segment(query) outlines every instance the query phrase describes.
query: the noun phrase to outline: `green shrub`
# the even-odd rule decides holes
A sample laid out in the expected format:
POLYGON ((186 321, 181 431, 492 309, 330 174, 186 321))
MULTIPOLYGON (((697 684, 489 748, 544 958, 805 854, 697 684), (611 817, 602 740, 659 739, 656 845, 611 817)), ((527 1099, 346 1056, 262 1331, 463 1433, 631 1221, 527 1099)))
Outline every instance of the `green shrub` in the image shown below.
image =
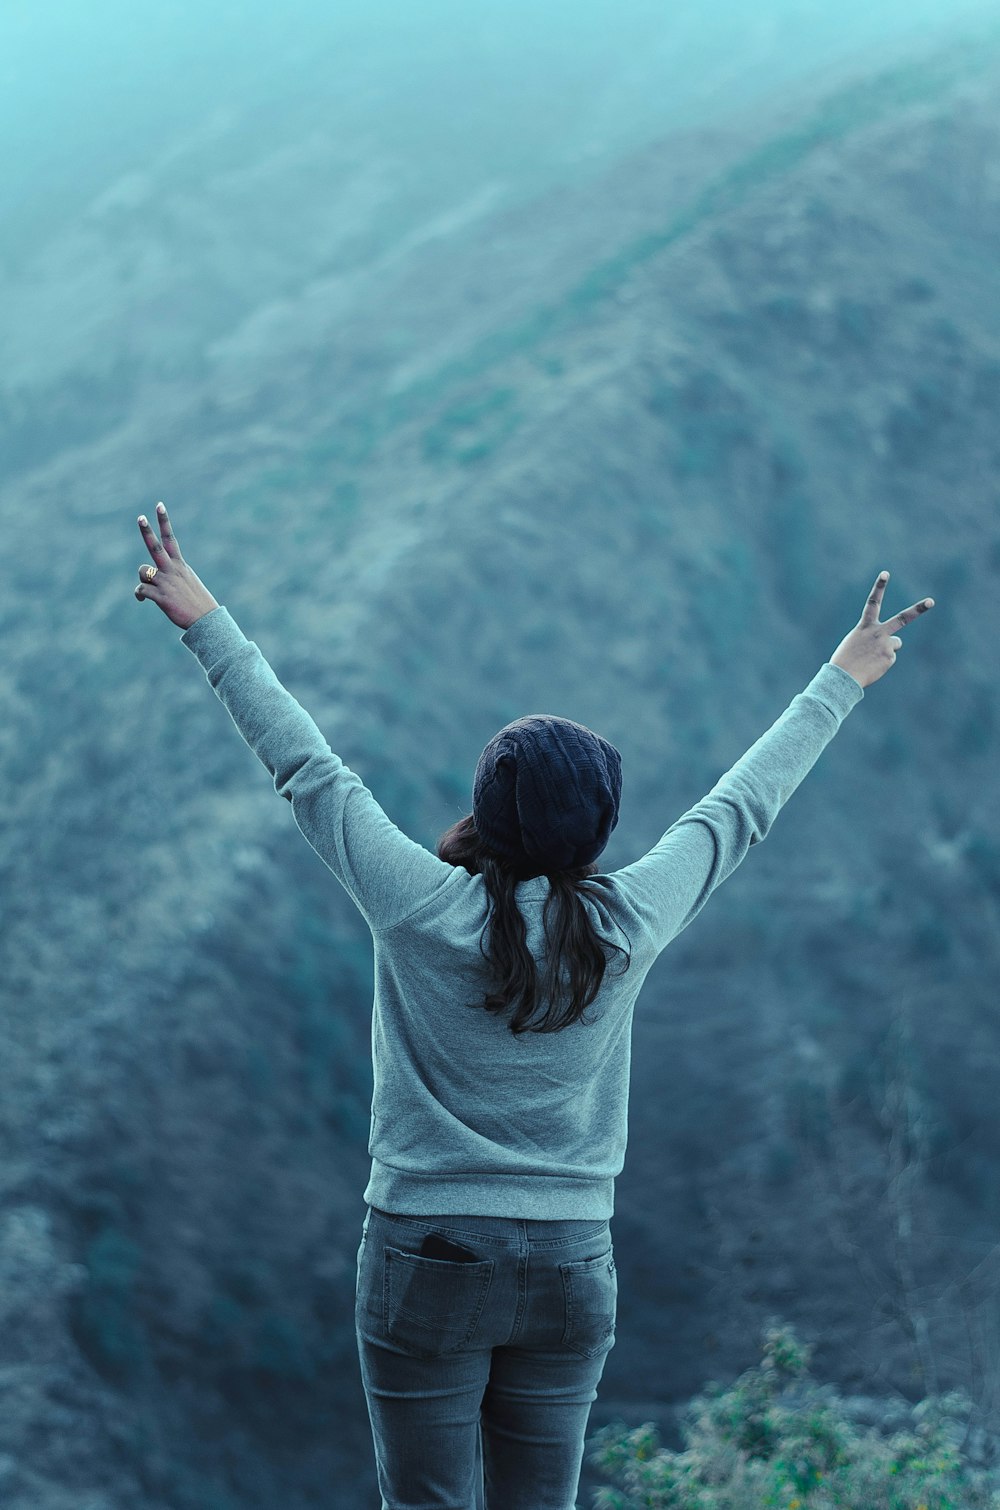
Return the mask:
POLYGON ((963 1463, 956 1443, 973 1405, 958 1392, 923 1401, 913 1409, 914 1429, 886 1435, 854 1425, 845 1403, 830 1386, 819 1386, 808 1373, 810 1350, 789 1325, 773 1324, 764 1333, 762 1362, 746 1371, 728 1388, 712 1383, 685 1408, 680 1422, 685 1448, 678 1452, 660 1446, 656 1427, 649 1422, 634 1429, 613 1422, 591 1437, 588 1462, 616 1487, 595 1491, 594 1510, 811 1510, 999 1510, 1000 1490, 984 1474, 963 1463))

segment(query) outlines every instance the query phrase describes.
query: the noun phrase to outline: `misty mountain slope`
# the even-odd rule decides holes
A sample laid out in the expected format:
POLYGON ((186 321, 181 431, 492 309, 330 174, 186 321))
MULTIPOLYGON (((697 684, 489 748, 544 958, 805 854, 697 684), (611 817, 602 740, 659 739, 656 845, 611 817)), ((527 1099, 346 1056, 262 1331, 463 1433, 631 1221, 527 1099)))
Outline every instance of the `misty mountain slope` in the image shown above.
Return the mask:
MULTIPOLYGON (((922 138, 913 125, 881 128, 817 195, 814 177, 804 204, 793 181, 689 250, 664 261, 634 293, 636 320, 595 315, 565 366, 577 373, 587 359, 602 378, 589 395, 575 390, 557 429, 551 417, 522 426, 502 498, 506 512, 478 506, 468 513, 468 536, 481 549, 490 540, 490 568, 504 585, 512 623, 529 627, 546 605, 527 568, 550 531, 562 528, 550 558, 563 564, 558 587, 585 602, 592 621, 613 632, 643 624, 638 640, 653 643, 642 618, 677 603, 684 564, 682 491, 697 496, 697 544, 703 552, 744 520, 756 528, 738 541, 752 559, 746 575, 778 609, 777 628, 805 678, 811 669, 799 625, 852 559, 906 549, 917 529, 938 544, 924 571, 949 578, 964 601, 985 596, 973 587, 977 564, 988 576, 999 560, 983 488, 995 471, 996 308, 984 263, 971 236, 968 268, 945 254, 939 228, 968 207, 952 186, 965 183, 976 196, 984 242, 997 201, 984 188, 983 119, 971 114, 974 170, 965 163, 955 120, 928 118, 922 138), (665 466, 674 500, 664 564, 629 549, 619 576, 615 547, 635 506, 621 482, 646 477, 653 497, 665 466), (911 192, 923 149, 947 187, 943 211, 927 195, 922 219, 903 220, 898 247, 891 241, 897 208, 873 165, 911 192), (671 307, 661 336, 642 299, 650 287, 670 289, 671 307), (675 425, 661 451, 648 441, 648 409, 675 425), (532 465, 532 445, 563 457, 557 480, 532 465), (607 542, 603 571, 594 570, 573 538, 607 542), (865 516, 876 518, 881 545, 863 546, 865 516), (618 483, 616 516, 610 511, 608 475, 618 483), (855 190, 867 160, 864 213, 855 190), (755 244, 752 231, 764 225, 770 233, 764 249, 755 244), (795 528, 806 509, 817 538, 795 528), (520 515, 510 502, 526 478, 520 515), (843 455, 844 433, 863 450, 843 455), (923 279, 909 271, 925 252, 923 279), (721 270, 707 254, 716 248, 725 256, 721 270), (524 536, 495 529, 520 522, 524 536), (722 351, 704 352, 713 334, 722 351)), ((836 796, 853 799, 861 844, 874 832, 864 808, 883 802, 887 770, 912 773, 905 814, 890 810, 886 840, 904 824, 931 874, 968 863, 973 886, 981 874, 971 858, 991 845, 989 764, 956 807, 947 795, 947 775, 956 760, 987 754, 995 727, 990 678, 965 645, 954 621, 920 644, 922 662, 945 675, 959 663, 963 712, 948 724, 944 750, 931 739, 925 723, 907 739, 901 677, 877 689, 882 698, 898 696, 874 727, 874 694, 842 737, 861 741, 870 761, 836 796)), ((579 705, 603 727, 650 690, 616 664, 614 704, 600 707, 593 683, 605 668, 591 652, 573 668, 572 640, 592 651, 592 638, 555 631, 557 666, 542 673, 547 688, 574 677, 579 705)), ((708 603, 698 627, 708 639, 697 685, 710 685, 739 654, 739 675, 753 676, 746 622, 729 626, 724 615, 746 613, 736 575, 708 603)), ((901 945, 915 914, 925 932, 943 915, 954 940, 972 914, 942 914, 918 885, 905 901, 896 936, 901 945)), ((994 900, 978 897, 965 959, 972 972, 988 952, 994 900)), ((668 614, 679 644, 658 642, 670 669, 670 693, 691 652, 691 623, 668 614)), ((442 645, 470 642, 468 600, 434 617, 442 645)), ((641 797, 643 813, 662 799, 662 742, 642 741, 652 776, 641 797)), ((528 687, 515 708, 532 701, 536 683, 516 668, 517 645, 500 664, 499 685, 528 687)), ((767 887, 767 855, 759 855, 753 872, 733 879, 732 889, 767 887)), ((815 891, 838 897, 837 882, 820 859, 815 891)), ((878 918, 879 935, 891 939, 898 925, 890 909, 878 918)), ((796 824, 805 821, 812 796, 796 795, 796 824)), ((838 888, 842 904, 856 891, 848 868, 838 888)), ((741 748, 729 732, 719 767, 741 748)), ((443 570, 426 595, 445 599, 443 570)), ((798 887, 774 882, 795 906, 798 887)), ((433 572, 433 549, 418 576, 433 572)), ((384 629, 385 660, 395 636, 384 629)))
MULTIPOLYGON (((844 578, 902 558, 910 575, 894 602, 912 602, 925 580, 950 582, 956 615, 915 647, 935 695, 961 704, 943 720, 908 701, 902 674, 870 696, 774 835, 698 928, 662 962, 663 1019, 651 990, 639 1021, 633 1108, 638 1137, 622 1186, 627 1217, 654 1252, 664 1211, 647 1207, 651 1188, 691 1218, 676 1272, 631 1292, 653 1371, 689 1320, 703 1340, 704 1315, 720 1302, 730 1321, 712 1335, 746 1336, 745 1303, 802 1305, 846 1373, 897 1354, 902 1318, 886 1310, 896 1212, 886 1199, 878 1079, 911 1074, 932 1182, 923 1216, 922 1259, 928 1275, 977 1266, 991 1227, 989 1110, 997 1053, 987 1005, 995 978, 996 836, 992 821, 993 681, 962 635, 960 601, 983 600, 1000 558, 985 487, 996 471, 996 303, 977 244, 958 268, 940 228, 969 207, 953 184, 975 194, 984 241, 996 203, 984 186, 983 115, 970 110, 971 169, 954 122, 935 113, 878 128, 839 164, 815 164, 687 245, 645 266, 612 305, 552 348, 569 378, 538 379, 527 358, 493 367, 488 380, 520 400, 517 433, 496 439, 494 473, 424 547, 402 608, 398 590, 372 626, 372 666, 449 667, 448 719, 471 658, 506 696, 467 736, 466 772, 498 719, 544 704, 604 728, 625 749, 630 797, 606 859, 610 870, 652 839, 779 712, 777 667, 799 688, 850 621, 844 578), (847 1107, 862 1125, 835 1131, 869 1196, 854 1210, 822 1154, 847 1107), (721 715, 725 673, 761 710, 739 735, 721 715), (457 561, 507 612, 477 613, 475 595, 448 593, 457 561), (946 188, 942 209, 928 193, 921 216, 912 207, 922 150, 946 188), (881 1301, 856 1269, 869 1243, 889 1272, 881 1301), (581 605, 589 628, 547 618, 554 596, 581 605), (663 1104, 663 1069, 682 1060, 685 1098, 663 1104), (920 1030, 901 1047, 887 1030, 906 1002, 920 1030), (408 652, 398 618, 423 626, 419 652, 408 652), (912 886, 893 886, 886 865, 913 866, 912 886), (961 796, 948 790, 956 764, 970 774, 961 796), (680 725, 701 747, 678 749, 680 725), (696 1251, 695 1273, 669 1301, 696 1251), (763 1277, 735 1283, 743 1263, 763 1277), (828 649, 808 651, 827 624, 828 649), (970 1018, 984 1018, 971 1051, 970 1018)), ((960 1322, 934 1315, 942 1343, 960 1322)), ((419 433, 414 425, 410 465, 419 466, 419 433)), ((404 702, 385 709, 407 728, 404 702)), ((996 1277, 986 1269, 980 1303, 996 1277)))
MULTIPOLYGON (((620 1342, 609 1359, 599 1409, 679 1396, 746 1363, 757 1319, 778 1307, 815 1337, 833 1378, 916 1392, 974 1374, 952 1284, 983 1260, 964 1298, 989 1380, 995 1219, 996 907, 994 603, 997 352, 997 68, 908 102, 894 90, 835 139, 787 123, 770 148, 705 141, 723 187, 691 190, 648 151, 589 191, 491 219, 488 209, 414 245, 367 293, 369 321, 335 314, 308 347, 309 299, 282 321, 252 318, 212 360, 249 364, 244 386, 217 392, 211 364, 141 378, 124 424, 112 403, 74 449, 23 467, 5 485, 17 590, 6 611, 6 783, 2 1302, 6 1380, 20 1403, 4 1417, 4 1451, 63 1483, 66 1463, 28 1446, 34 1422, 65 1443, 95 1442, 78 1482, 127 1504, 202 1504, 221 1480, 241 1507, 371 1477, 362 1395, 351 1364, 350 1302, 366 1163, 370 981, 367 932, 278 802, 171 626, 129 598, 140 551, 131 499, 168 498, 188 557, 397 821, 426 844, 468 808, 475 758, 500 723, 528 709, 553 709, 601 728, 623 751, 626 786, 606 868, 634 859, 772 722, 847 632, 878 567, 890 567, 892 608, 932 592, 936 615, 907 633, 895 673, 870 690, 763 845, 651 974, 637 1015, 630 1146, 614 1227, 622 1279, 620 1342), (55 587, 83 541, 89 578, 55 587), (573 243, 594 257, 559 274, 559 249, 573 243), (418 363, 424 332, 437 323, 436 366, 418 363), (489 247, 505 271, 491 309, 489 247)), ((41 1495, 13 1478, 13 1505, 41 1495)))
MULTIPOLYGON (((267 573, 268 591, 281 594, 271 537, 278 500, 290 566, 303 558, 317 525, 306 509, 304 481, 319 486, 342 577, 331 579, 323 632, 346 634, 362 609, 371 572, 389 574, 393 563, 385 545, 385 500, 362 494, 354 477, 330 485, 339 445, 351 458, 351 424, 336 428, 337 415, 365 400, 357 369, 370 370, 368 393, 393 380, 398 356, 390 335, 410 313, 427 330, 456 325, 463 303, 473 310, 473 334, 486 322, 502 322, 512 296, 517 317, 547 289, 558 296, 586 262, 652 213, 673 181, 695 170, 677 149, 667 155, 645 154, 632 176, 614 174, 605 185, 612 213, 593 215, 589 195, 569 195, 502 222, 466 247, 460 279, 442 276, 439 243, 424 230, 398 274, 377 267, 363 274, 372 290, 332 349, 345 352, 340 382, 330 373, 312 382, 271 328, 274 349, 245 362, 244 384, 258 407, 241 413, 235 367, 182 373, 171 385, 155 378, 163 347, 159 325, 150 326, 138 348, 153 375, 133 381, 128 342, 142 316, 143 298, 65 299, 76 269, 109 263, 101 282, 114 289, 113 259, 138 244, 142 262, 167 280, 158 297, 145 295, 194 350, 213 339, 199 315, 215 308, 214 283, 204 278, 200 299, 178 303, 176 267, 195 277, 187 243, 173 259, 160 214, 156 241, 141 200, 120 190, 103 198, 66 247, 57 244, 35 270, 37 306, 13 291, 3 309, 25 322, 23 350, 7 325, 5 372, 19 375, 30 352, 37 308, 76 310, 81 328, 68 321, 57 328, 61 389, 37 385, 29 365, 16 389, 36 395, 25 413, 24 445, 6 443, 2 455, 24 478, 5 490, 5 535, 22 593, 9 622, 9 674, 17 677, 5 729, 14 833, 30 832, 37 874, 44 876, 50 904, 55 877, 67 876, 67 894, 50 912, 46 951, 58 960, 65 989, 93 992, 93 963, 88 941, 101 916, 183 938, 218 891, 225 862, 207 868, 200 835, 222 829, 224 807, 201 749, 197 788, 187 777, 196 757, 182 735, 188 721, 182 701, 170 705, 177 776, 160 800, 200 804, 204 817, 191 819, 192 845, 181 848, 171 825, 162 861, 148 821, 148 800, 135 779, 149 742, 148 691, 116 652, 122 629, 115 614, 110 639, 97 637, 112 608, 135 612, 116 584, 138 538, 103 527, 95 540, 91 519, 129 521, 127 499, 144 498, 151 477, 168 473, 184 523, 183 544, 194 561, 228 545, 231 526, 197 546, 195 503, 213 477, 233 485, 244 475, 260 490, 262 460, 294 462, 263 499, 261 531, 254 528, 256 510, 247 499, 231 504, 248 570, 267 573), (42 518, 87 519, 91 575, 86 612, 91 630, 71 662, 53 661, 47 648, 66 613, 65 633, 76 634, 80 605, 51 591, 55 551, 73 549, 69 536, 54 537, 49 556, 42 518), (86 823, 80 801, 98 789, 114 793, 115 837, 142 834, 143 894, 137 898, 131 868, 103 864, 106 807, 92 799, 86 823), (96 371, 73 366, 77 350, 98 363, 114 358, 128 387, 128 405, 109 402, 96 371), (110 425, 86 444, 62 423, 65 403, 72 405, 76 426, 95 427, 82 395, 102 406, 110 425), (115 704, 118 740, 91 737, 94 697, 115 704), (258 410, 268 370, 279 374, 270 381, 300 412, 273 417, 258 410), (45 740, 50 708, 35 693, 43 684, 63 711, 56 745, 45 740), (75 819, 34 833, 31 814, 42 807, 75 819), (305 431, 318 433, 320 453, 295 462, 305 431), (162 874, 180 882, 138 915, 162 874), (78 983, 67 980, 74 938, 85 953, 78 983), (499 310, 483 301, 495 297, 494 267, 508 268, 499 310), (351 544, 359 509, 369 517, 371 536, 351 544), (237 407, 231 418, 218 410, 216 391, 237 407), (380 364, 370 353, 380 340, 391 348, 380 364), (124 235, 122 216, 132 202, 132 235, 124 235), (90 306, 104 323, 95 330, 85 315, 90 306), (426 311, 431 290, 438 290, 429 328, 426 311), (45 464, 23 470, 36 451, 45 464), (104 228, 108 241, 97 244, 95 226, 104 228), (301 496, 290 504, 283 481, 301 496)), ((24 919, 25 953, 34 953, 37 909, 29 883, 7 915, 11 931, 24 919)), ((307 315, 312 302, 305 296, 298 339, 319 344, 311 359, 329 362, 330 348, 307 315)), ((149 648, 172 681, 177 660, 161 635, 149 648)), ((189 711, 203 702, 202 687, 189 680, 186 693, 189 711)), ((407 536, 397 516, 392 528, 395 552, 405 551, 407 536)), ((210 179, 211 196, 197 208, 217 216, 217 183, 210 179)), ((345 206, 352 235, 373 229, 345 206)), ((190 157, 182 152, 168 162, 168 184, 190 157)), ((250 229, 236 216, 230 233, 241 246, 250 229)), ((245 175, 255 189, 267 188, 268 158, 255 178, 245 175)), ((27 837, 4 847, 12 862, 27 837)), ((260 823, 284 821, 273 808, 260 823)), ((359 452, 370 442, 362 425, 359 452)))

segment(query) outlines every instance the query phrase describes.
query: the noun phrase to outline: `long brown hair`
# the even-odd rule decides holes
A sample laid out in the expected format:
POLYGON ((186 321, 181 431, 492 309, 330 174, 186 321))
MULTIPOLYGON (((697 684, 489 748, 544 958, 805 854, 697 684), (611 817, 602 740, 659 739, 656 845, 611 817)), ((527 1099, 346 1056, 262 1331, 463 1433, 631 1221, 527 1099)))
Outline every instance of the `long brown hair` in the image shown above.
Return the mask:
POLYGON ((585 882, 600 869, 596 861, 578 869, 546 872, 502 858, 483 844, 471 814, 454 823, 437 841, 437 854, 442 860, 482 876, 493 908, 480 937, 480 951, 491 967, 497 987, 481 1001, 466 1004, 498 1015, 517 1003, 509 1024, 511 1032, 557 1032, 583 1018, 584 1012, 597 996, 609 961, 604 949, 609 946, 627 957, 622 974, 631 965, 631 952, 599 936, 582 898, 597 894, 585 882), (551 888, 542 914, 549 949, 545 974, 539 982, 535 960, 526 945, 526 925, 515 898, 516 882, 546 873, 551 888), (544 1015, 537 1024, 528 1025, 540 1002, 549 1002, 544 1015), (567 968, 569 996, 561 1012, 557 999, 565 994, 564 972, 567 968), (554 927, 549 927, 550 911, 554 909, 554 927))

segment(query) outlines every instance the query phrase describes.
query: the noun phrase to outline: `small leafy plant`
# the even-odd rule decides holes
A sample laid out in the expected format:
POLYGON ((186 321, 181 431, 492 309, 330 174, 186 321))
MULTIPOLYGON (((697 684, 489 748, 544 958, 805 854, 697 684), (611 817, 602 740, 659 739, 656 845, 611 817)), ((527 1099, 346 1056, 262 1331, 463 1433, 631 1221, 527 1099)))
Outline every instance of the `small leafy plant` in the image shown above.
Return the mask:
POLYGON ((829 1386, 820 1386, 809 1374, 810 1347, 799 1340, 791 1325, 772 1324, 764 1333, 761 1363, 747 1370, 728 1388, 712 1383, 684 1409, 681 1420, 684 1451, 662 1448, 655 1425, 648 1423, 632 1430, 617 1422, 604 1427, 590 1439, 588 1462, 616 1487, 596 1490, 593 1510, 820 1510, 1000 1510, 1000 1488, 995 1477, 963 1461, 960 1448, 973 1404, 963 1393, 955 1392, 925 1400, 913 1408, 914 1429, 886 1435, 855 1425, 846 1402, 829 1386))

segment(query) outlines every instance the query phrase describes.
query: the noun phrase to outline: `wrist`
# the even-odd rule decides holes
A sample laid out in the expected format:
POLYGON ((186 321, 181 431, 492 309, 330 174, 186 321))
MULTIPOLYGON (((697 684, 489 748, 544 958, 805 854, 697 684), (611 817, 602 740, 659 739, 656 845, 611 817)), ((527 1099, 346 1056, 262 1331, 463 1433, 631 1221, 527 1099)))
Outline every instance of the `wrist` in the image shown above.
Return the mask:
POLYGON ((850 676, 864 689, 864 684, 859 676, 853 671, 846 666, 834 656, 830 658, 830 664, 836 666, 850 676))
POLYGON ((215 609, 222 606, 209 594, 206 600, 199 604, 198 608, 191 614, 181 626, 185 632, 197 622, 215 609))

